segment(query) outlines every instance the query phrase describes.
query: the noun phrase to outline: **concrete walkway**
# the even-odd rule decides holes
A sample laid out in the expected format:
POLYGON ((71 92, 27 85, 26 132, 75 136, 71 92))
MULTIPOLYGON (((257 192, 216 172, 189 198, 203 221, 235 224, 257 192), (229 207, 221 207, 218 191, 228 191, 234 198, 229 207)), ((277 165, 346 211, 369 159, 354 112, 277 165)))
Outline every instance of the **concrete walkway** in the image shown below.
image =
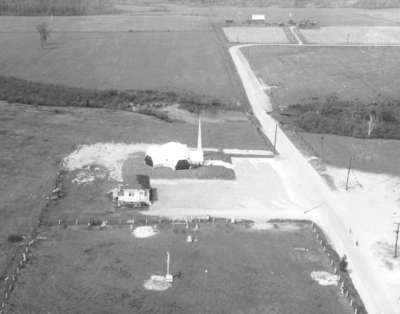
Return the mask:
MULTIPOLYGON (((277 147, 279 154, 276 167, 279 171, 279 176, 284 179, 286 188, 291 199, 302 204, 307 204, 311 208, 315 207, 317 209, 304 212, 304 219, 311 219, 322 227, 339 254, 347 254, 353 281, 369 313, 374 314, 382 313, 389 314, 400 313, 395 300, 395 293, 388 290, 378 273, 374 272, 374 268, 366 253, 367 248, 357 246, 348 231, 348 222, 343 221, 338 214, 339 209, 342 210, 341 202, 331 191, 323 180, 278 126, 277 147)), ((248 45, 230 47, 229 51, 241 79, 248 98, 253 110, 254 114, 261 124, 264 134, 272 141, 274 140, 276 121, 265 112, 272 108, 269 98, 260 87, 259 83, 250 66, 240 49, 248 45)))

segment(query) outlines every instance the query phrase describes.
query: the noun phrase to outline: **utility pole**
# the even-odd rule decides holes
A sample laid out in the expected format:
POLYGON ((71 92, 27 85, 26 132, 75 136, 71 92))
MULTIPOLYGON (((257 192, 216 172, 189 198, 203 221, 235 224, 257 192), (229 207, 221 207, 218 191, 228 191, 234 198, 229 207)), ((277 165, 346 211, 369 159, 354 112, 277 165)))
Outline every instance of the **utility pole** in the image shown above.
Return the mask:
POLYGON ((276 123, 275 127, 274 142, 273 153, 275 157, 276 154, 276 146, 277 136, 278 124, 276 123))
POLYGON ((400 222, 394 224, 398 226, 397 227, 395 231, 394 230, 395 236, 395 243, 394 254, 394 258, 397 258, 398 254, 397 255, 398 247, 398 240, 400 229, 400 222))
POLYGON ((351 156, 349 161, 349 165, 347 174, 346 185, 346 191, 348 191, 348 186, 350 173, 351 169, 353 156, 351 156))

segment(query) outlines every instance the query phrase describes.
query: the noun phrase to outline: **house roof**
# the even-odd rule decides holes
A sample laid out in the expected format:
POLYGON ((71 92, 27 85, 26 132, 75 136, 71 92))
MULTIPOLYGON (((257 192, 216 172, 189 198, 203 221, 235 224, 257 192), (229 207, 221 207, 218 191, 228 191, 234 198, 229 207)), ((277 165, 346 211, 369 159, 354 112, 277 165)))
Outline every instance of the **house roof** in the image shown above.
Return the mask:
POLYGON ((150 184, 150 180, 149 176, 145 175, 133 175, 135 176, 130 176, 124 177, 124 187, 131 189, 149 189, 151 188, 150 184))

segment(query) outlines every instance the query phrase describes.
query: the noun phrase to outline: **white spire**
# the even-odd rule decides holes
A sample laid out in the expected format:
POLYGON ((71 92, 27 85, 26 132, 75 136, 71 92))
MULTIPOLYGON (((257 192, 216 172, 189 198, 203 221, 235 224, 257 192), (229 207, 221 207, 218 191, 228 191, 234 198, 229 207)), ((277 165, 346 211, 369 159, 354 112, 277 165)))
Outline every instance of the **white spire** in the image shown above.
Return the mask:
POLYGON ((198 134, 197 147, 197 151, 202 151, 202 135, 201 122, 201 118, 199 114, 198 130, 198 134))

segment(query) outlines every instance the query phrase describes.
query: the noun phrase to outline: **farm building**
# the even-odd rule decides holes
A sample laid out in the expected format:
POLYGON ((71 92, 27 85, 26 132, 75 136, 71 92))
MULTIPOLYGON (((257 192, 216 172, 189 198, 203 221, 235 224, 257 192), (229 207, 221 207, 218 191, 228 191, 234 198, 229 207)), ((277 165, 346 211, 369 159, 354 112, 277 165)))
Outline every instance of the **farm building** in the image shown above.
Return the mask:
POLYGON ((249 22, 253 24, 262 24, 266 22, 266 18, 264 14, 252 14, 250 17, 249 22))
POLYGON ((124 183, 120 185, 112 191, 112 199, 116 202, 118 207, 122 206, 143 207, 147 207, 151 205, 151 191, 150 180, 149 176, 143 175, 137 175, 132 178, 124 178, 124 183))
POLYGON ((192 167, 198 167, 203 165, 204 159, 204 155, 202 147, 201 126, 201 121, 199 118, 198 130, 197 149, 190 149, 187 145, 176 142, 169 142, 165 144, 157 146, 151 146, 146 152, 144 160, 145 164, 149 166, 154 168, 161 167, 167 167, 173 170, 178 170, 189 169, 192 167))

